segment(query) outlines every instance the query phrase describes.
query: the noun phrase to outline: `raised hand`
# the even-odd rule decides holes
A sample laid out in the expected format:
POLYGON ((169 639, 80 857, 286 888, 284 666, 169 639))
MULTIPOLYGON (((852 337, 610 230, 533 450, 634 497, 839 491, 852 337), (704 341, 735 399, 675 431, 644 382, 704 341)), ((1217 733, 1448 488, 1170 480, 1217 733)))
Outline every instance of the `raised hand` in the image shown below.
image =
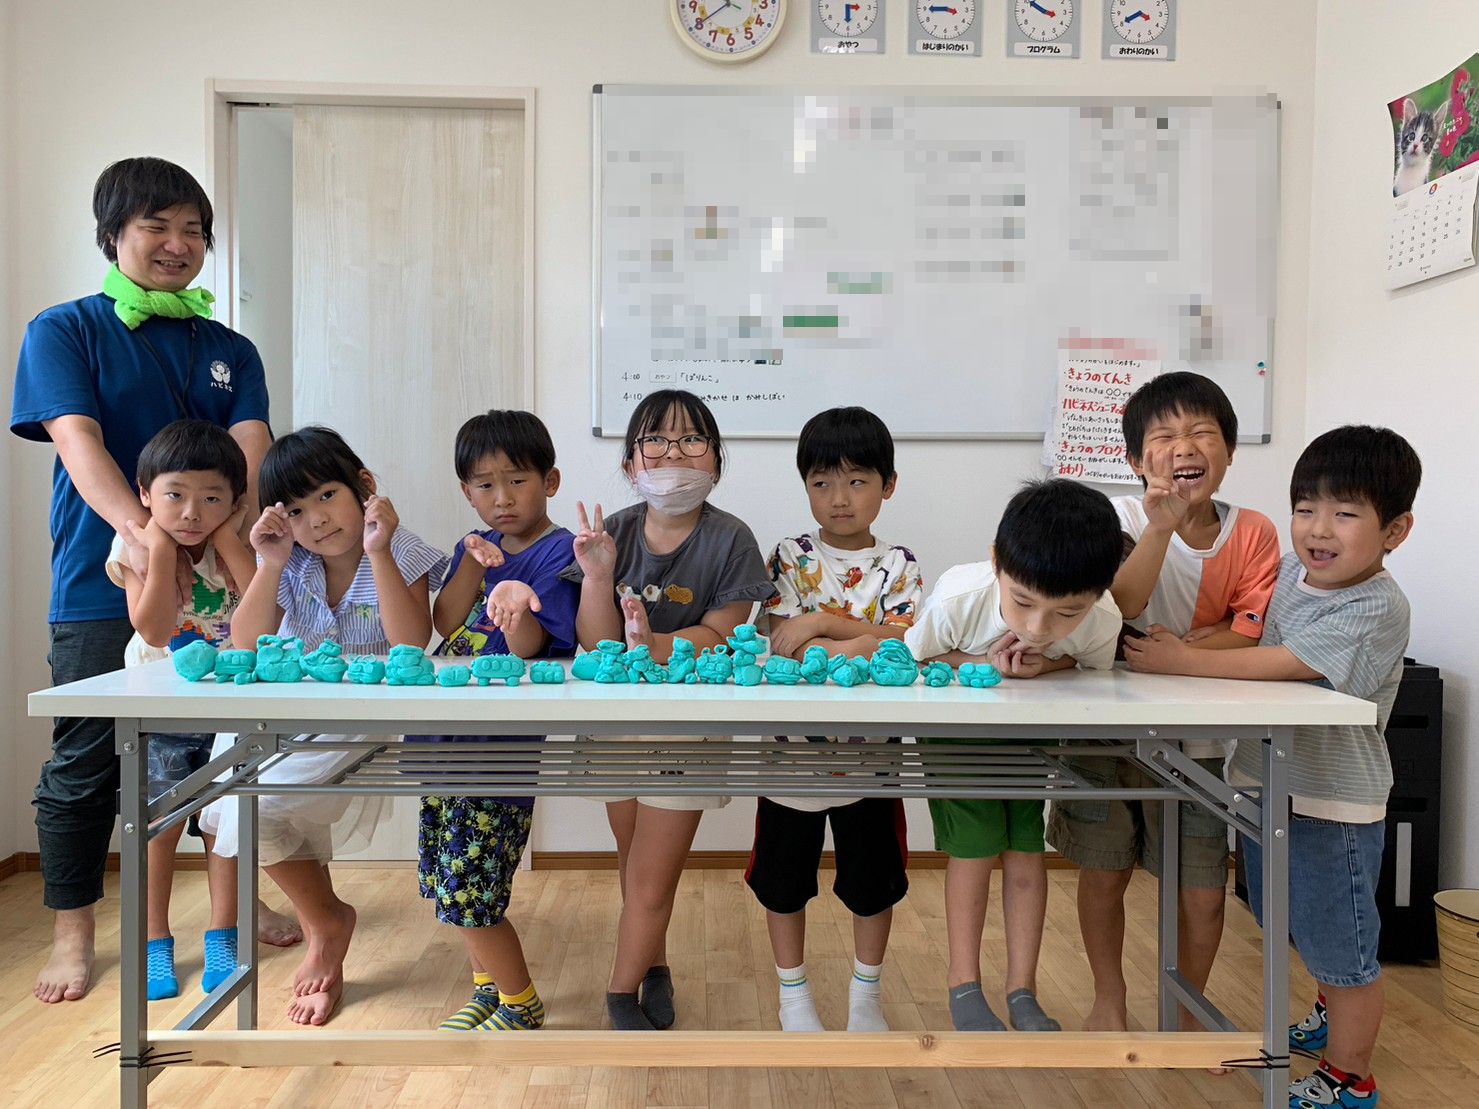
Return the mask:
POLYGON ((399 525, 399 520, 392 503, 388 498, 372 494, 365 503, 364 518, 363 547, 368 554, 390 550, 392 537, 399 525))
POLYGON ((501 567, 505 560, 504 552, 495 544, 474 532, 468 534, 463 541, 464 556, 469 557, 486 569, 501 567))
POLYGON ((1147 453, 1144 475, 1147 485, 1143 500, 1144 509, 1151 525, 1171 530, 1175 530, 1185 518, 1190 508, 1190 502, 1177 486, 1174 476, 1174 447, 1168 446, 1147 453))
POLYGON ((266 508, 252 528, 249 536, 252 547, 261 556, 264 565, 279 568, 285 566, 291 554, 294 544, 290 522, 284 505, 280 502, 266 508))
POLYGON ((624 620, 624 636, 629 649, 641 645, 652 646, 652 634, 646 608, 642 601, 634 596, 628 596, 622 599, 621 607, 624 620))
POLYGON ((586 576, 596 578, 610 578, 614 573, 617 555, 615 541, 605 529, 602 509, 599 504, 594 505, 594 520, 589 519, 583 502, 577 502, 579 530, 572 545, 577 562, 586 576))
POLYGON ((515 633, 525 612, 540 612, 541 603, 537 594, 527 583, 513 580, 505 580, 498 583, 489 594, 485 605, 488 616, 494 625, 502 630, 506 637, 515 633))

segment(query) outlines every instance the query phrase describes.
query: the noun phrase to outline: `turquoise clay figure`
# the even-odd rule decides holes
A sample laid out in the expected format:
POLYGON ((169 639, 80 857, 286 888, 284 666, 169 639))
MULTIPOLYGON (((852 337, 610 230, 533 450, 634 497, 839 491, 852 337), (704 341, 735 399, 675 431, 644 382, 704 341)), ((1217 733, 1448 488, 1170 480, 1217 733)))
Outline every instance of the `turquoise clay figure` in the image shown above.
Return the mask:
POLYGON ((530 664, 528 674, 530 681, 535 684, 563 684, 566 679, 565 668, 560 662, 553 660, 539 660, 530 664))
POLYGON ((254 676, 258 681, 270 683, 295 683, 302 680, 304 673, 302 662, 302 640, 295 637, 281 637, 273 635, 263 635, 258 638, 254 676))
POLYGON ((352 658, 347 674, 348 681, 354 684, 377 685, 386 677, 386 665, 374 656, 365 655, 352 658))
POLYGON ((468 685, 472 676, 471 668, 467 665, 456 664, 443 667, 436 672, 436 682, 438 686, 445 688, 454 688, 468 685))
POLYGON ((698 682, 705 684, 724 684, 728 682, 733 672, 734 665, 725 646, 720 645, 712 649, 706 648, 695 662, 695 671, 698 682))
POLYGON ((954 672, 948 664, 937 660, 924 665, 921 671, 921 676, 925 685, 934 688, 940 688, 950 685, 954 680, 954 672))
POLYGON ((790 686, 798 684, 802 678, 801 663, 789 657, 778 655, 773 655, 768 659, 763 671, 765 680, 771 684, 790 686))
POLYGON ((577 656, 573 661, 571 667, 571 676, 577 680, 588 681, 593 681, 603 656, 598 652, 586 652, 577 656))
POLYGON ((255 680, 254 673, 256 662, 256 652, 249 649, 230 649, 220 651, 217 657, 215 667, 215 678, 218 683, 233 682, 238 685, 249 684, 255 680))
POLYGON ((882 686, 908 686, 917 679, 919 672, 918 664, 902 640, 884 640, 872 656, 869 668, 873 681, 882 686))
POLYGON ((818 645, 814 645, 807 648, 801 661, 799 670, 801 678, 810 684, 825 684, 827 680, 830 662, 825 648, 818 645))
POLYGON ((177 674, 189 682, 197 682, 214 671, 219 653, 218 649, 205 640, 195 640, 172 653, 172 663, 177 674))
POLYGON ((623 664, 632 682, 643 681, 652 684, 666 684, 669 679, 668 669, 652 660, 650 648, 646 645, 639 645, 626 651, 623 656, 623 664))
POLYGON ((523 658, 510 654, 491 654, 479 656, 471 663, 471 673, 481 687, 493 683, 501 683, 509 687, 516 687, 527 669, 523 658))
POLYGON ((681 637, 674 637, 670 659, 668 665, 668 682, 672 684, 694 684, 697 680, 695 650, 693 643, 681 637))
POLYGON ((600 657, 593 680, 603 684, 626 684, 632 680, 623 663, 625 648, 623 643, 613 640, 600 640, 596 646, 600 657))
POLYGON ((854 665, 853 660, 848 658, 845 654, 839 653, 828 660, 828 674, 836 684, 846 687, 853 687, 862 683, 864 679, 854 665))
POLYGON ((745 665, 754 665, 756 658, 768 650, 768 641, 757 634, 755 624, 742 624, 735 627, 733 634, 728 639, 728 644, 732 651, 736 670, 745 665), (742 656, 749 656, 747 662, 742 662, 742 656))
POLYGON ((385 670, 387 683, 393 686, 429 686, 435 684, 435 668, 433 662, 425 656, 424 648, 402 644, 391 648, 385 670))
POLYGON ((348 664, 342 659, 342 647, 333 640, 326 640, 315 650, 302 658, 302 666, 307 675, 318 682, 333 684, 340 682, 348 668, 348 664))
POLYGON ((988 663, 979 663, 965 662, 959 667, 958 678, 961 684, 970 688, 989 688, 999 684, 1002 680, 1001 674, 995 667, 988 663))

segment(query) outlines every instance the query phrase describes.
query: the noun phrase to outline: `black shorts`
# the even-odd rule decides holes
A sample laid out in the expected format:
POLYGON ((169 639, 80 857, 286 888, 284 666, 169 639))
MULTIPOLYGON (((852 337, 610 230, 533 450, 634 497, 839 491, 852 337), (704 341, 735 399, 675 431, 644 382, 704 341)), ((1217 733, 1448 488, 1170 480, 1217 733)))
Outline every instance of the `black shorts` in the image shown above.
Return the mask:
POLYGON ((755 838, 745 880, 763 906, 772 913, 789 914, 801 911, 818 892, 818 876, 827 822, 831 822, 836 858, 835 893, 853 915, 868 917, 883 912, 902 900, 908 889, 905 809, 900 799, 869 798, 821 811, 802 811, 760 797, 757 808, 755 838))

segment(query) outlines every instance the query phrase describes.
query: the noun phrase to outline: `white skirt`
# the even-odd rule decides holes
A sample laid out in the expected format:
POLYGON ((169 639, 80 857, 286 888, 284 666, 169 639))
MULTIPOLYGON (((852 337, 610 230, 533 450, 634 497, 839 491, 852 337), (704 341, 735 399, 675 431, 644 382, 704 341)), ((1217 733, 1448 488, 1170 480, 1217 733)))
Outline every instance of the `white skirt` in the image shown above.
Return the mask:
MULTIPOLYGON (((390 815, 385 797, 366 797, 337 793, 265 795, 258 796, 258 861, 263 867, 290 860, 310 859, 326 863, 337 855, 351 854, 367 847, 376 828, 390 815)), ((360 754, 356 751, 295 752, 260 775, 261 783, 312 783, 330 780, 360 754)), ((238 797, 228 795, 204 807, 198 819, 203 832, 216 836, 213 852, 226 858, 239 855, 238 818, 238 797)), ((239 739, 235 733, 220 733, 215 737, 212 758, 230 749, 239 739)), ((311 740, 392 740, 392 736, 345 735, 297 736, 311 740)))

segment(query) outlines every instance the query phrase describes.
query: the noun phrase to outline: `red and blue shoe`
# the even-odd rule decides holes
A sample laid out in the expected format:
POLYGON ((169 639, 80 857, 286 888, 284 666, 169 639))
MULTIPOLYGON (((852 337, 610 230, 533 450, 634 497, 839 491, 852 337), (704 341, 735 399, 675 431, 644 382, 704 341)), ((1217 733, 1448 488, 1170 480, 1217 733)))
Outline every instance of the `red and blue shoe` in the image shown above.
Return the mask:
POLYGON ((1328 1109, 1333 1106, 1342 1109, 1372 1109, 1379 1104, 1380 1094, 1371 1075, 1358 1080, 1353 1076, 1342 1072, 1322 1060, 1318 1068, 1308 1077, 1292 1084, 1289 1089, 1289 1109, 1328 1109))
POLYGON ((1328 1020, 1324 994, 1319 994, 1311 1012, 1298 1023, 1288 1026, 1290 1050, 1307 1052, 1316 1056, 1325 1049, 1328 1042, 1328 1020))

